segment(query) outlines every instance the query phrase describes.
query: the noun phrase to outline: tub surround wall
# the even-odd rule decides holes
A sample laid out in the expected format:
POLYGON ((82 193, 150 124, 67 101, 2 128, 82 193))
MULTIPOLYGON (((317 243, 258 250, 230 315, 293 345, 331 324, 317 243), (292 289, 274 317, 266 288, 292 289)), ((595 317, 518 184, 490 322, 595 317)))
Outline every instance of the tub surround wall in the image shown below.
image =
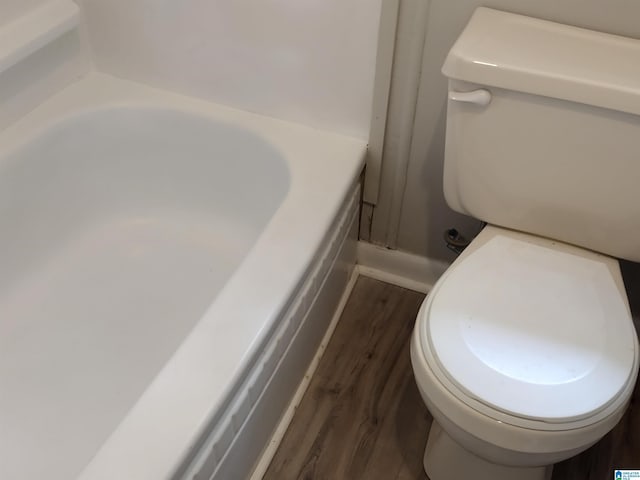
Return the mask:
POLYGON ((5 35, 10 42, 3 42, 0 54, 0 131, 13 123, 45 100, 89 71, 92 68, 88 43, 77 22, 77 16, 68 13, 77 8, 73 2, 56 0, 32 0, 26 1, 4 0, 0 8, 0 40, 5 35), (40 15, 33 15, 40 9, 44 9, 40 15))
POLYGON ((368 138, 379 18, 381 0, 314 0, 301 2, 294 0, 273 0, 258 2, 243 0, 160 2, 148 0, 79 0, 84 11, 97 68, 107 73, 238 108, 361 138, 368 138))
POLYGON ((77 31, 72 31, 0 74, 0 131, 12 124, 52 95, 61 90, 85 74, 90 70, 90 59, 77 31))
POLYGON ((0 26, 7 24, 38 7, 45 4, 49 0, 3 0, 0 4, 0 26))

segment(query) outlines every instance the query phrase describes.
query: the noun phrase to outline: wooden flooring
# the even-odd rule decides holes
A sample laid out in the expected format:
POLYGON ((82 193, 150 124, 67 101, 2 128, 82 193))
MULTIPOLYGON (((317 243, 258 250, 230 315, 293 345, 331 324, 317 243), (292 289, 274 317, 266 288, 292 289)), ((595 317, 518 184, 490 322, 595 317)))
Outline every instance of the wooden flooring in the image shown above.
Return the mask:
POLYGON ((392 480, 426 479, 422 466, 422 458, 431 418, 422 401, 415 385, 409 355, 409 339, 423 295, 360 276, 312 381, 264 478, 268 480, 310 479, 317 480, 339 480, 343 479, 392 480))
MULTIPOLYGON (((420 397, 414 382, 409 355, 409 339, 423 295, 360 276, 337 327, 312 381, 274 458, 265 475, 264 480, 361 480, 428 480, 422 468, 422 457, 431 422, 431 418, 420 397)), ((633 403, 624 418, 614 430, 585 453, 555 466, 553 480, 606 480, 613 478, 613 468, 640 469, 640 405, 633 403)), ((640 399, 640 383, 636 388, 635 397, 640 399)))

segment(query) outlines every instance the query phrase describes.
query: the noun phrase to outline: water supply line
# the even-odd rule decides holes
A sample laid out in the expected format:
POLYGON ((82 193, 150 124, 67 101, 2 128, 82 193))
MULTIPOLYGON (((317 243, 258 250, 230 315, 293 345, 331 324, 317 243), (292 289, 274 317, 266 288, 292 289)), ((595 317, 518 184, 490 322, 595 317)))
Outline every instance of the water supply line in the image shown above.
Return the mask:
POLYGON ((446 244, 447 248, 459 255, 469 244, 471 242, 463 236, 454 228, 450 228, 444 231, 444 240, 446 244))
MULTIPOLYGON (((471 242, 471 240, 469 240, 458 232, 458 230, 454 228, 450 228, 445 231, 443 236, 446 244, 447 248, 459 255, 459 254, 463 252, 471 242)), ((479 230, 473 237, 477 236, 488 223, 481 221, 479 230)))

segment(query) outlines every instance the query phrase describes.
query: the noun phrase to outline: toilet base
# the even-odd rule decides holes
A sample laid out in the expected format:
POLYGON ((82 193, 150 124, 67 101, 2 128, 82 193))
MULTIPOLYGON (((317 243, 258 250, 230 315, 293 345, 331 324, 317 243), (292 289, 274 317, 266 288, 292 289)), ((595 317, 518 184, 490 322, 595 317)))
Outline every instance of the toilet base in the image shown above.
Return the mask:
POLYGON ((446 433, 434 419, 430 431, 424 457, 424 468, 430 480, 470 479, 479 480, 550 480, 554 465, 539 467, 516 467, 494 464, 475 455, 462 447, 446 433))

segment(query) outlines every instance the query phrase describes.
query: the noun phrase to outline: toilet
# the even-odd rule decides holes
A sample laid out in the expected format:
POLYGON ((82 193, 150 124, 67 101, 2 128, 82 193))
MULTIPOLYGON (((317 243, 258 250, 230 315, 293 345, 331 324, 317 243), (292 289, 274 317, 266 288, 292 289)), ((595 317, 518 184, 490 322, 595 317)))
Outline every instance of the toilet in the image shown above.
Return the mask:
POLYGON ((417 317, 411 344, 412 367, 420 393, 434 419, 425 450, 424 465, 430 480, 461 478, 539 480, 551 478, 553 465, 583 451, 607 434, 618 422, 628 406, 638 373, 640 351, 617 258, 640 262, 640 204, 635 195, 640 168, 640 41, 479 7, 452 48, 442 69, 449 80, 444 178, 445 198, 452 209, 484 221, 487 225, 440 278, 423 303, 417 317))

